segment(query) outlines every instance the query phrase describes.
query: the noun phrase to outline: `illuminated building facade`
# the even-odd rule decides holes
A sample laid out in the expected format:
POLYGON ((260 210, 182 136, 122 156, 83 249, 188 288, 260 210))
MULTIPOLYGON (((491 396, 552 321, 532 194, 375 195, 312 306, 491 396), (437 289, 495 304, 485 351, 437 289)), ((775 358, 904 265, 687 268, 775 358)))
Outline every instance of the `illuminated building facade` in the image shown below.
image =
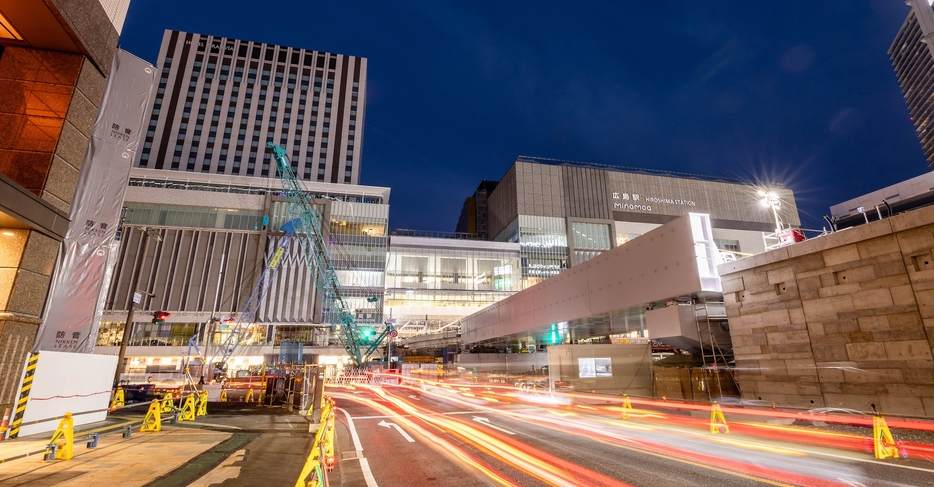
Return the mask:
POLYGON ((70 213, 81 169, 130 0, 20 0, 0 3, 0 411, 14 404, 24 364, 45 315, 44 309, 57 256, 70 223, 70 213))
POLYGON ((136 165, 143 168, 240 176, 275 177, 275 163, 264 149, 267 142, 279 144, 290 156, 293 171, 300 180, 354 185, 359 183, 366 89, 367 60, 363 58, 207 35, 166 30, 156 65, 161 73, 142 150, 136 165))
POLYGON ((898 32, 888 52, 891 59, 918 138, 929 166, 934 167, 934 131, 931 126, 934 121, 934 59, 934 47, 930 38, 934 33, 934 10, 928 0, 910 0, 911 11, 898 32))
MULTIPOLYGON (((762 234, 775 232, 775 222, 771 210, 759 206, 758 187, 742 182, 647 170, 527 157, 518 158, 488 197, 489 236, 495 241, 519 243, 520 249, 520 289, 526 289, 688 213, 705 213, 710 215, 715 240, 719 249, 735 256, 763 252, 766 245, 762 234)), ((784 226, 799 227, 800 223, 792 190, 774 189, 782 203, 781 213, 784 226)))

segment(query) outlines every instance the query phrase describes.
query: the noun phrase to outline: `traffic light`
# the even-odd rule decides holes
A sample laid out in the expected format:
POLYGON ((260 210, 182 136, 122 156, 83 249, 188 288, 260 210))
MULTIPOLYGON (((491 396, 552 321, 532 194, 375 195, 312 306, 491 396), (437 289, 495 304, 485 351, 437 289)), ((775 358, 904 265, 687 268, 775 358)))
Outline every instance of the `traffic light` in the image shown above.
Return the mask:
POLYGON ((370 341, 374 334, 374 330, 371 328, 364 328, 360 330, 364 341, 368 342, 370 341))
POLYGON ((153 315, 152 323, 158 325, 162 325, 167 317, 171 316, 171 313, 163 311, 155 311, 153 315))

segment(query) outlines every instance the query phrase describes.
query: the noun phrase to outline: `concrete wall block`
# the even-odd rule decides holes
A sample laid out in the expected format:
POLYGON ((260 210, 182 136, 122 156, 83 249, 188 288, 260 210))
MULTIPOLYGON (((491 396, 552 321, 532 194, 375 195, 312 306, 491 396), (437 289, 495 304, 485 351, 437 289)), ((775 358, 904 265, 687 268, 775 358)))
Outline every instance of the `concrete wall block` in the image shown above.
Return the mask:
POLYGON ((724 294, 737 292, 745 289, 742 277, 734 277, 730 278, 721 278, 721 283, 722 289, 724 294))
POLYGON ((907 384, 911 384, 934 385, 934 367, 929 367, 925 368, 910 368, 903 371, 904 379, 907 384))
POLYGON ((850 383, 879 383, 902 382, 904 379, 901 369, 873 369, 867 370, 866 369, 852 369, 844 370, 845 382, 850 383))
MULTIPOLYGON (((845 345, 847 355, 847 359, 855 361, 860 360, 884 360, 888 358, 885 345, 881 343, 849 343, 845 345)), ((815 353, 815 358, 818 358, 815 353)))
POLYGON ((841 382, 822 382, 821 384, 822 392, 825 394, 843 394, 842 380, 841 382))
POLYGON ((798 383, 796 397, 800 400, 795 404, 799 404, 813 397, 819 397, 822 392, 821 384, 817 382, 805 382, 803 383, 798 383))
POLYGON ((832 270, 829 272, 820 274, 819 276, 821 284, 821 287, 829 287, 837 285, 836 279, 834 274, 832 270))
POLYGON ((812 345, 812 349, 813 357, 816 362, 833 362, 846 361, 850 360, 846 346, 847 345, 843 343, 839 344, 812 345))
POLYGON ((871 342, 875 341, 873 337, 873 332, 865 332, 862 331, 858 332, 853 332, 849 334, 849 343, 860 343, 871 342))
MULTIPOLYGON (((890 328, 915 327, 928 326, 928 323, 922 321, 920 314, 916 311, 911 312, 895 313, 887 315, 890 328)), ((929 326, 934 326, 934 321, 933 319, 929 326)))
POLYGON ((792 308, 788 308, 789 318, 792 324, 797 325, 805 325, 807 322, 805 316, 804 311, 799 302, 797 307, 792 308))
POLYGON ((748 273, 742 275, 743 285, 744 290, 752 290, 769 286, 768 277, 767 273, 757 269, 756 272, 748 273))
POLYGON ((924 291, 919 291, 915 292, 915 297, 920 314, 922 318, 934 318, 934 290, 928 290, 924 291))
POLYGON ((899 244, 902 254, 907 255, 912 255, 928 251, 934 247, 934 236, 929 229, 918 229, 897 234, 899 244))
POLYGON ((767 275, 768 283, 773 285, 793 281, 795 277, 792 266, 788 265, 767 271, 767 275))
POLYGON ((792 358, 811 358, 810 342, 805 342, 803 343, 790 343, 769 345, 769 349, 775 358, 789 359, 792 358))
POLYGON ((918 397, 910 397, 900 396, 896 397, 890 396, 880 396, 881 406, 878 411, 883 414, 899 415, 922 416, 925 414, 925 408, 922 399, 918 397))
POLYGON ((822 252, 824 261, 827 266, 833 266, 859 260, 860 256, 856 244, 851 244, 849 245, 827 249, 822 252))
POLYGON ((823 323, 824 327, 824 331, 826 335, 848 334, 859 330, 858 319, 848 319, 846 320, 841 320, 827 321, 823 323))
POLYGON ((812 253, 795 258, 791 261, 792 265, 792 269, 796 276, 800 278, 800 274, 803 273, 826 267, 823 257, 821 253, 812 253))
POLYGON ((856 292, 852 296, 852 301, 855 309, 870 309, 884 307, 889 307, 894 305, 891 293, 888 289, 872 289, 874 290, 856 292))
POLYGON ((885 288, 891 288, 899 286, 909 286, 911 283, 907 274, 898 274, 898 275, 883 277, 861 282, 859 284, 860 290, 862 291, 885 288))
POLYGON ((890 329, 888 318, 888 316, 869 316, 867 317, 862 317, 857 320, 860 330, 866 332, 884 331, 890 329))
POLYGON ((852 284, 836 285, 821 287, 818 291, 820 298, 852 294, 860 291, 860 283, 853 283, 852 284))
POLYGON ((934 398, 921 398, 923 403, 925 412, 925 416, 934 417, 934 398))
POLYGON ((776 311, 769 311, 762 314, 762 324, 765 326, 782 326, 791 324, 790 316, 787 310, 778 310, 776 311))
POLYGON ((902 286, 891 287, 890 290, 892 296, 893 304, 897 306, 914 305, 918 304, 916 303, 914 291, 910 285, 906 285, 902 286))
POLYGON ((732 316, 728 315, 728 318, 731 330, 738 329, 747 329, 762 326, 763 320, 763 316, 760 314, 751 314, 753 315, 737 316, 732 316))
POLYGON ((835 364, 831 363, 818 362, 814 364, 817 368, 818 376, 821 382, 826 382, 841 383, 845 380, 844 375, 844 370, 837 366, 825 365, 828 364, 835 364))
POLYGON ((822 337, 826 335, 824 329, 822 322, 810 322, 812 323, 807 323, 808 333, 812 340, 816 336, 822 337))
POLYGON ((878 331, 874 332, 875 341, 885 342, 894 341, 923 341, 927 344, 927 335, 923 328, 897 328, 897 329, 878 331))
POLYGON ((875 268, 873 265, 866 265, 866 261, 862 260, 847 264, 847 269, 835 269, 834 274, 835 280, 838 285, 859 283, 876 279, 875 268))
POLYGON ((884 236, 857 243, 857 248, 862 259, 867 259, 882 255, 900 252, 897 236, 890 234, 884 236))
POLYGON ((802 301, 805 316, 808 321, 829 321, 836 320, 840 311, 853 311, 854 307, 852 299, 849 295, 843 295, 802 301))
POLYGON ((799 292, 809 292, 818 290, 822 287, 820 275, 816 275, 808 277, 798 277, 796 282, 799 292))
POLYGON ((885 383, 868 382, 862 383, 843 382, 842 385, 842 389, 845 394, 868 395, 885 395, 890 393, 885 383))
POLYGON ((827 345, 840 345, 850 343, 849 334, 847 333, 838 333, 838 334, 811 336, 811 342, 812 346, 827 345))
POLYGON ((879 396, 875 395, 849 394, 832 394, 825 391, 823 395, 827 407, 838 407, 863 411, 872 411, 871 404, 880 405, 879 396))
POLYGON ((812 376, 816 378, 818 374, 817 368, 814 359, 794 359, 790 360, 786 360, 786 369, 790 375, 803 375, 812 376))
POLYGON ((908 340, 904 341, 885 342, 883 345, 888 358, 899 360, 907 360, 932 359, 932 352, 930 343, 926 340, 908 340))
POLYGON ((757 384, 758 392, 765 394, 777 394, 796 395, 798 392, 798 387, 796 382, 780 382, 774 381, 772 382, 760 382, 757 384))
POLYGON ((773 345, 793 343, 809 343, 809 336, 806 330, 799 330, 801 331, 779 332, 767 333, 768 344, 773 345))

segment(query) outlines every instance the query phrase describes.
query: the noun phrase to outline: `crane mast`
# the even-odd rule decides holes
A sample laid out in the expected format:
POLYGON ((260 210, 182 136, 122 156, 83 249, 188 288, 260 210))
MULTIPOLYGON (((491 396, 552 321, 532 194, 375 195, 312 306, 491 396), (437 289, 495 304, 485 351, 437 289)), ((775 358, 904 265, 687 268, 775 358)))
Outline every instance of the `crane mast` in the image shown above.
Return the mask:
MULTIPOLYGON (((374 339, 368 339, 357 325, 354 314, 348 303, 332 261, 323 235, 321 218, 308 196, 301 186, 291 167, 285 150, 269 141, 266 145, 273 153, 290 217, 295 223, 295 230, 306 264, 314 277, 316 289, 322 301, 325 320, 336 334, 341 344, 357 366, 363 365, 378 347, 382 341, 394 328, 388 323, 374 339)), ((378 298, 368 298, 368 302, 377 302, 378 298)))

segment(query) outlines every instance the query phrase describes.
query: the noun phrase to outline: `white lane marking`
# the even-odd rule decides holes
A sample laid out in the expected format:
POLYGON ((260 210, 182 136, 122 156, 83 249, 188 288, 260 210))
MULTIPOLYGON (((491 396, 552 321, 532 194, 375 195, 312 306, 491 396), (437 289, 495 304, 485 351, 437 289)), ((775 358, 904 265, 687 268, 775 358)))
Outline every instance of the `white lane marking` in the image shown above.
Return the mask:
POLYGON ((415 442, 415 440, 402 429, 399 425, 395 423, 387 422, 384 420, 377 424, 380 426, 388 428, 393 428, 397 430, 408 442, 415 442))
MULTIPOLYGON (((478 411, 459 411, 455 412, 434 413, 426 414, 421 414, 418 416, 428 416, 451 415, 464 415, 477 414, 478 411)), ((396 416, 380 415, 374 415, 372 416, 359 416, 355 417, 356 420, 373 419, 388 419, 393 418, 396 416)), ((413 417, 413 415, 407 414, 402 414, 398 416, 405 417, 413 417)))
POLYGON ((355 427, 353 419, 349 413, 345 410, 341 409, 339 410, 344 413, 348 423, 354 448, 357 452, 357 456, 360 462, 362 472, 365 480, 368 487, 378 487, 367 460, 362 454, 362 449, 360 446, 360 440, 355 427))
POLYGON ((490 423, 490 419, 483 417, 474 416, 473 421, 483 424, 488 427, 502 432, 511 435, 515 435, 516 433, 507 429, 496 426, 490 423))

